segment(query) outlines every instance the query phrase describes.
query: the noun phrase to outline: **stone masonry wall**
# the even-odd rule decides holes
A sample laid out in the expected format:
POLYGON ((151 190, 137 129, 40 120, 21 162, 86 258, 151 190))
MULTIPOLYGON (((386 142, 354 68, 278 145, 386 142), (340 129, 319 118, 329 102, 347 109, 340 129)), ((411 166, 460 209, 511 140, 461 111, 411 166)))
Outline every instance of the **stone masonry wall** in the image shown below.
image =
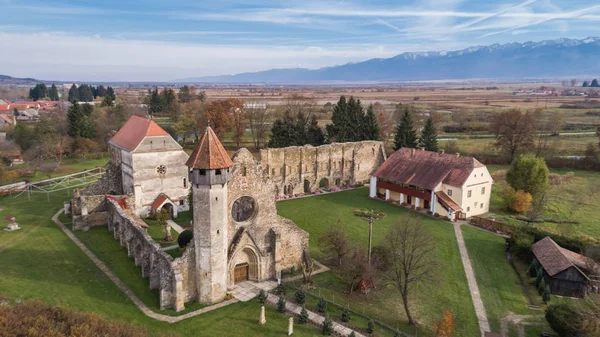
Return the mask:
POLYGON ((368 181, 370 173, 385 161, 385 153, 383 143, 379 141, 363 141, 351 143, 335 143, 314 147, 309 145, 298 147, 274 148, 261 150, 261 165, 263 170, 276 185, 276 195, 280 196, 317 191, 321 184, 330 187, 363 183, 368 181))
POLYGON ((115 240, 119 240, 122 247, 126 247, 129 256, 133 258, 136 266, 140 266, 142 270, 142 277, 150 279, 150 289, 158 289, 160 293, 160 310, 171 308, 179 312, 184 309, 184 303, 194 298, 193 287, 191 293, 187 291, 191 280, 183 278, 189 274, 188 270, 182 273, 182 269, 189 269, 189 261, 194 259, 187 250, 182 259, 175 259, 160 249, 159 244, 153 241, 143 228, 136 224, 135 220, 126 214, 116 201, 106 198, 106 206, 108 214, 108 229, 113 232, 115 240))

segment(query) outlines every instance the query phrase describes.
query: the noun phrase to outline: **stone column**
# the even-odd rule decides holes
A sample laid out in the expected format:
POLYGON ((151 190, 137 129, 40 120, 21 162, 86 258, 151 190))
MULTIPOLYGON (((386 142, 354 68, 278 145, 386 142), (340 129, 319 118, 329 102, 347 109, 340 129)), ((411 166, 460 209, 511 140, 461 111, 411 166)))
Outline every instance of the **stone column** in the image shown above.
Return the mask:
POLYGON ((436 196, 434 191, 431 192, 430 206, 430 210, 432 214, 435 214, 435 210, 437 199, 436 201, 436 196))
POLYGON ((386 201, 390 199, 390 192, 387 188, 385 194, 385 199, 386 201))
POLYGON ((405 199, 404 194, 400 193, 400 198, 399 202, 400 204, 404 203, 405 199))
POLYGON ((294 319, 293 317, 289 317, 288 322, 288 336, 292 335, 293 333, 293 327, 294 319))
POLYGON ((174 282, 173 287, 175 293, 174 296, 174 303, 175 311, 178 312, 182 311, 185 309, 184 302, 185 302, 184 297, 184 292, 183 277, 180 273, 176 273, 173 282, 174 282))
POLYGON ((415 198, 415 208, 418 208, 420 205, 420 200, 419 198, 415 198))
POLYGON ((377 186, 376 188, 377 178, 374 176, 370 176, 370 180, 369 185, 370 183, 369 190, 369 197, 374 198, 376 197, 377 193, 377 186))
POLYGON ((263 306, 261 306, 261 310, 260 315, 259 324, 263 325, 266 324, 265 307, 263 306))

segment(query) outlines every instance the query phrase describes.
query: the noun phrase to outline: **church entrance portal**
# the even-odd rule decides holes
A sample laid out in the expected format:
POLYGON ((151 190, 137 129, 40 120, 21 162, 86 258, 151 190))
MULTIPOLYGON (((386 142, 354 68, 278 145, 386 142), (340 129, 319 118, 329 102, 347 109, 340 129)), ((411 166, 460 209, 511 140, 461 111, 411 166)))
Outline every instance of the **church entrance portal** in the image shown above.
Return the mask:
POLYGON ((244 282, 245 281, 249 280, 249 264, 247 263, 243 263, 235 266, 234 271, 234 283, 244 282))
POLYGON ((174 212, 173 205, 169 203, 165 203, 161 208, 167 210, 171 218, 174 218, 174 212))

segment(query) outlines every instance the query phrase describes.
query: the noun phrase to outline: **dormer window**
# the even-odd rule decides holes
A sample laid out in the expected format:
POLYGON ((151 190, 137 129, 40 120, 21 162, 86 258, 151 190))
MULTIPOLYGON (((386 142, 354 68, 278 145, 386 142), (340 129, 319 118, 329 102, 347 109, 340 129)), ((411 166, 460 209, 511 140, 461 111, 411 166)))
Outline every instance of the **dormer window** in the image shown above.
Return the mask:
POLYGON ((207 170, 203 169, 198 170, 200 171, 200 175, 205 176, 206 175, 206 171, 207 170))

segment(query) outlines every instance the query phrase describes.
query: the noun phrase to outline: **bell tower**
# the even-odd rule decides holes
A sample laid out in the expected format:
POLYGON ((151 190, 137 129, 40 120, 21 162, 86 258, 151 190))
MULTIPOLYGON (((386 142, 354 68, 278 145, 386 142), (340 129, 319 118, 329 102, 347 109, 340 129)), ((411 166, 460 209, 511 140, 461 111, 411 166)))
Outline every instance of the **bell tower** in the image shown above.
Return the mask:
POLYGON ((208 304, 223 300, 226 294, 228 273, 227 266, 228 232, 228 203, 227 184, 231 177, 232 160, 209 125, 186 164, 189 168, 189 180, 192 185, 193 201, 193 225, 196 263, 196 281, 199 298, 199 302, 208 304))

